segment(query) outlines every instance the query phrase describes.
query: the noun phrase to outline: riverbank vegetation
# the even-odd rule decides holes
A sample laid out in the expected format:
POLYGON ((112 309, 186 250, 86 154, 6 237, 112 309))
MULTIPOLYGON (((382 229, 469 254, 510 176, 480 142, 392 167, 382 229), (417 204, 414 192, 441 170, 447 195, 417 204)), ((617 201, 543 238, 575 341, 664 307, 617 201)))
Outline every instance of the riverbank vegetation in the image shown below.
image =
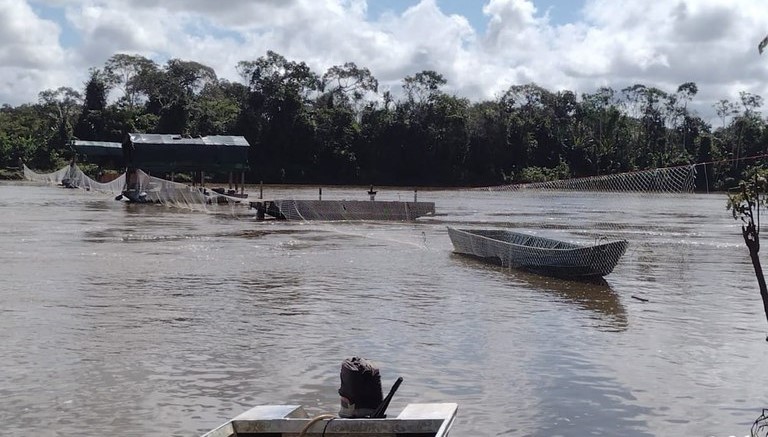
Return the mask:
POLYGON ((532 83, 511 86, 495 99, 475 102, 444 91, 448 81, 437 71, 422 71, 403 78, 400 96, 381 89, 369 69, 350 63, 337 65, 320 74, 301 62, 293 61, 271 51, 256 60, 241 61, 236 67, 243 81, 233 82, 218 78, 213 69, 199 62, 173 59, 162 65, 139 55, 114 54, 102 67, 92 69, 82 90, 64 87, 40 92, 37 103, 0 107, 0 168, 17 166, 20 160, 37 169, 59 168, 71 157, 70 139, 121 142, 126 132, 175 133, 192 136, 242 135, 251 143, 249 180, 270 183, 314 183, 440 186, 478 186, 590 176, 714 161, 706 173, 706 189, 717 190, 735 186, 746 168, 763 162, 752 157, 764 154, 768 143, 765 120, 759 113, 763 98, 743 91, 737 101, 721 100, 714 106, 720 122, 716 128, 689 109, 699 89, 690 81, 668 91, 637 83, 622 89, 602 88, 580 95, 568 90, 552 91, 532 83))

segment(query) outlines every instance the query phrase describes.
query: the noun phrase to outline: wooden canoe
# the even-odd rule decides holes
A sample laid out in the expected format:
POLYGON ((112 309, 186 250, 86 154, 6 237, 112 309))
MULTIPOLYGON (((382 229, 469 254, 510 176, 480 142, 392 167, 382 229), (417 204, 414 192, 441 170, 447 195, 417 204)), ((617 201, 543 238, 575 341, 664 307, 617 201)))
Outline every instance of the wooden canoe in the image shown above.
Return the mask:
POLYGON ((521 269, 551 276, 571 278, 598 278, 610 274, 625 252, 628 244, 626 239, 588 246, 501 229, 459 229, 448 227, 448 232, 456 253, 477 257, 507 267, 521 269))

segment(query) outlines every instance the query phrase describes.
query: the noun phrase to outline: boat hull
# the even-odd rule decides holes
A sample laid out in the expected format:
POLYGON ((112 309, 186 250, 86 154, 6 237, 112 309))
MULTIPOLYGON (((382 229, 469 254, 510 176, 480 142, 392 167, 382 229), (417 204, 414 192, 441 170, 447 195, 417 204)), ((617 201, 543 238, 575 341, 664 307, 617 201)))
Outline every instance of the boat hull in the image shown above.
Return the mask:
POLYGON ((365 418, 351 419, 332 417, 321 417, 311 418, 300 405, 277 405, 257 406, 207 433, 202 437, 270 436, 297 436, 306 428, 306 436, 350 436, 393 437, 405 435, 440 437, 447 437, 456 417, 458 405, 454 403, 432 403, 428 404, 409 404, 397 417, 370 419, 365 418))
POLYGON ((476 257, 505 267, 521 269, 550 276, 587 279, 602 277, 611 273, 625 252, 628 244, 625 240, 621 240, 592 246, 586 246, 504 230, 479 230, 457 229, 449 227, 448 232, 456 253, 476 257))

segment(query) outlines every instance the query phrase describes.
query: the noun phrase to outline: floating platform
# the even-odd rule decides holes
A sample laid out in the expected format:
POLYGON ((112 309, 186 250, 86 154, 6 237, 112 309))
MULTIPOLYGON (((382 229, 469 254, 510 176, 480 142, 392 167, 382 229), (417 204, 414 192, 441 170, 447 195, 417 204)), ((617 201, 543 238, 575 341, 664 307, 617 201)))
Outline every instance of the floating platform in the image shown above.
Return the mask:
POLYGON ((343 221, 366 220, 397 221, 410 221, 426 215, 432 215, 436 212, 434 202, 371 201, 323 200, 273 200, 265 201, 249 202, 250 207, 256 209, 258 218, 263 220, 267 216, 281 220, 305 220, 343 221))

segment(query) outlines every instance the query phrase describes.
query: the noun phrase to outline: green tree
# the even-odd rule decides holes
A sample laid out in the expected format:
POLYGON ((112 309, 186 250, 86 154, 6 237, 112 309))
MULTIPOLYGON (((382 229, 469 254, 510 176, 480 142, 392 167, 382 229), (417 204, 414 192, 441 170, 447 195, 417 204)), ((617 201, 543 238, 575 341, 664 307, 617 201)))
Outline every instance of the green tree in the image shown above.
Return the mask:
POLYGON ((70 146, 75 118, 82 108, 82 97, 79 92, 69 87, 60 87, 55 90, 46 90, 39 93, 39 101, 38 108, 46 121, 48 131, 47 140, 47 149, 39 149, 38 160, 48 165, 57 165, 60 159, 69 159, 73 156, 70 146))
POLYGON ((190 107, 189 124, 188 131, 193 136, 224 135, 234 135, 236 131, 236 125, 241 108, 247 98, 248 90, 244 85, 237 83, 232 83, 225 80, 220 80, 214 83, 208 83, 193 101, 190 107))
POLYGON ((256 174, 257 178, 283 182, 306 182, 307 173, 312 165, 315 125, 310 113, 311 98, 320 88, 320 78, 303 62, 288 61, 285 57, 269 50, 266 55, 254 61, 242 61, 238 63, 237 70, 248 83, 250 91, 247 101, 238 119, 238 129, 255 148, 256 153, 252 153, 252 162, 257 163, 256 174))
POLYGON ((396 175, 399 171, 400 162, 401 139, 398 133, 398 128, 395 122, 395 112, 392 107, 391 95, 385 91, 383 105, 375 103, 369 104, 362 112, 360 127, 360 139, 355 149, 356 159, 359 165, 361 182, 377 184, 397 180, 396 175))
POLYGON ((103 72, 97 69, 91 69, 89 79, 85 85, 85 95, 82 110, 74 128, 74 136, 80 139, 87 140, 96 140, 103 141, 106 135, 105 128, 106 128, 105 111, 107 104, 107 95, 109 91, 107 79, 103 72))
POLYGON ((528 166, 551 167, 558 165, 564 152, 563 143, 571 140, 563 140, 571 122, 570 119, 574 104, 568 102, 566 95, 559 96, 534 83, 522 85, 512 85, 501 98, 501 103, 507 110, 510 115, 510 127, 508 133, 508 141, 512 150, 513 168, 517 171, 528 166))
POLYGON ((148 72, 144 75, 137 76, 138 87, 149 97, 146 106, 146 112, 158 116, 158 121, 156 129, 158 133, 171 133, 190 134, 189 124, 192 107, 200 92, 210 85, 215 85, 217 81, 216 73, 212 68, 194 61, 186 61, 178 59, 169 59, 162 70, 148 72))
POLYGON ((20 160, 33 167, 40 168, 47 168, 50 164, 50 158, 40 151, 45 151, 49 133, 48 122, 41 115, 38 105, 23 104, 15 108, 4 104, 0 109, 0 166, 16 166, 20 160), (38 161, 37 158, 42 155, 43 161, 38 161))
POLYGON ((148 88, 146 82, 147 78, 152 76, 159 71, 158 65, 153 61, 141 55, 115 54, 107 60, 103 69, 108 87, 116 87, 124 92, 120 99, 123 104, 130 110, 134 109, 145 96, 142 96, 142 92, 148 88))
POLYGON ((618 105, 615 91, 611 88, 604 87, 591 94, 584 94, 576 109, 571 127, 573 131, 571 135, 573 146, 567 155, 572 170, 576 176, 588 176, 613 173, 635 169, 635 158, 631 144, 631 124, 627 115, 618 105))
POLYGON ((511 164, 510 148, 508 142, 509 117, 504 107, 497 101, 486 101, 477 103, 468 108, 468 122, 469 148, 465 162, 465 168, 467 173, 466 182, 473 185, 491 185, 508 182, 505 178, 512 171, 511 164))
POLYGON ((757 279, 766 317, 768 321, 768 290, 759 258, 760 242, 760 211, 761 205, 765 205, 768 200, 768 184, 766 180, 768 169, 755 169, 746 175, 745 180, 741 182, 737 193, 729 195, 727 209, 731 210, 734 218, 742 221, 742 235, 749 252, 750 256, 757 279))
POLYGON ((321 82, 321 89, 326 93, 319 98, 329 102, 326 106, 346 106, 358 113, 361 108, 360 105, 364 100, 367 93, 376 93, 378 90, 378 82, 367 68, 359 68, 355 63, 349 62, 341 66, 332 66, 323 76, 321 82))

